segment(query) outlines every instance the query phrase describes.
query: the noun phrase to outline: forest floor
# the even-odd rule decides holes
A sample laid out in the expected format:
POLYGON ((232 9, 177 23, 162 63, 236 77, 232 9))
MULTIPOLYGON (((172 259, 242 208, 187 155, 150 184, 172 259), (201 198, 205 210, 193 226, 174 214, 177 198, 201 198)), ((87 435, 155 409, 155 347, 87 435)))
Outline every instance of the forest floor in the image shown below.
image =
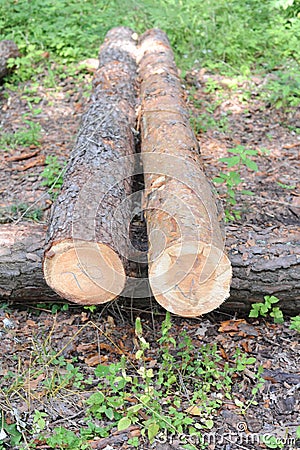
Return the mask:
MULTIPOLYGON (((159 358, 161 329, 165 313, 155 305, 151 311, 114 303, 94 312, 70 305, 68 310, 53 312, 52 305, 14 305, 0 304, 1 379, 0 404, 7 430, 15 433, 14 445, 0 438, 0 448, 34 448, 38 449, 63 448, 89 448, 82 446, 52 446, 32 431, 39 424, 41 431, 48 433, 60 426, 77 433, 86 426, 87 408, 86 399, 96 391, 98 381, 94 371, 98 364, 117 364, 122 354, 133 363, 138 346, 134 323, 138 314, 142 319, 144 336, 149 345, 146 361, 146 367, 157 371, 162 363, 159 358), (38 419, 37 411, 44 413, 45 427, 38 419)), ((218 158, 228 156, 227 150, 241 146, 258 151, 253 158, 259 167, 257 172, 241 168, 242 188, 253 191, 253 196, 243 195, 237 191, 237 208, 241 214, 240 224, 250 224, 258 228, 298 224, 300 212, 299 182, 300 108, 276 109, 256 94, 265 80, 258 77, 245 81, 234 80, 200 71, 187 73, 186 82, 187 97, 207 174, 211 179, 227 168, 218 158)), ((233 374, 232 387, 233 397, 227 398, 220 387, 221 405, 214 410, 213 421, 203 433, 207 433, 207 448, 216 450, 276 448, 297 449, 296 430, 299 426, 300 404, 299 394, 300 378, 299 333, 289 329, 289 319, 282 324, 274 324, 270 321, 248 319, 236 312, 228 314, 214 312, 197 321, 173 317, 169 335, 180 342, 183 329, 191 339, 194 359, 201 358, 201 347, 216 344, 220 359, 216 364, 220 367, 232 362, 237 348, 253 359, 249 366, 233 374), (264 383, 259 385, 253 403, 251 391, 255 385, 258 366, 262 366, 264 383)), ((47 155, 56 156, 62 168, 74 144, 82 113, 88 108, 92 73, 85 73, 80 80, 69 77, 47 88, 41 75, 41 84, 26 83, 13 90, 0 91, 2 129, 6 136, 1 138, 0 167, 0 223, 17 221, 30 205, 41 211, 39 220, 47 224, 52 198, 41 178, 47 155), (35 123, 41 124, 41 140, 25 147, 16 143, 6 151, 10 136, 35 123)), ((138 437, 140 449, 182 449, 193 443, 178 434, 158 434, 151 445, 143 435, 139 420, 123 432, 112 427, 107 436, 88 437, 90 448, 111 450, 135 448, 138 437)), ((188 412, 188 394, 180 410, 198 421, 197 411, 188 412)), ((193 376, 179 390, 193 392, 193 376)), ((106 428, 109 418, 97 417, 97 426, 106 428)), ((178 351, 170 345, 171 352, 176 359, 178 351)), ((226 194, 221 189, 220 198, 224 200, 226 194)), ((199 442, 194 448, 204 448, 199 442)), ((139 419, 148 420, 144 413, 139 419)), ((27 211, 25 219, 32 218, 27 211)), ((219 391, 214 386, 216 398, 219 391)))

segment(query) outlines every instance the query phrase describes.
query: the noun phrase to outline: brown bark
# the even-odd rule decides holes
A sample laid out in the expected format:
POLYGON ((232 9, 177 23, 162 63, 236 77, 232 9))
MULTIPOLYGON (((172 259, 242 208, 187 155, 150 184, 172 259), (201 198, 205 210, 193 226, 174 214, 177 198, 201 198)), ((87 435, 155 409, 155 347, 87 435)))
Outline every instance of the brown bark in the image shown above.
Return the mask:
POLYGON ((125 283, 124 264, 128 247, 128 231, 131 215, 131 210, 128 196, 131 192, 131 183, 130 178, 133 168, 134 139, 136 94, 136 47, 133 31, 123 26, 109 31, 99 53, 99 69, 95 72, 93 84, 92 104, 83 118, 75 147, 71 155, 64 177, 64 183, 52 211, 44 262, 44 272, 47 283, 60 295, 68 300, 83 304, 97 304, 107 302, 121 293, 125 283))
MULTIPOLYGON (((279 306, 285 311, 292 314, 299 314, 300 304, 300 258, 299 254, 300 242, 300 233, 291 226, 256 231, 251 227, 226 226, 226 246, 233 268, 233 277, 229 299, 221 305, 221 310, 232 311, 230 312, 250 310, 251 303, 263 300, 264 295, 276 295, 280 300, 279 306)), ((0 226, 0 298, 4 300, 26 302, 41 302, 51 300, 59 301, 59 296, 47 286, 43 277, 42 266, 42 259, 45 243, 46 229, 44 225, 33 223, 24 223, 19 225, 5 224, 0 226)))
POLYGON ((4 41, 0 41, 0 80, 4 77, 9 73, 11 69, 8 69, 7 64, 8 59, 11 58, 15 58, 19 56, 20 56, 20 54, 17 46, 13 41, 9 40, 2 40, 4 41))
POLYGON ((218 307, 229 295, 231 276, 231 267, 230 262, 224 251, 224 241, 219 225, 216 205, 208 182, 202 169, 197 141, 189 123, 189 117, 172 51, 166 35, 160 30, 154 29, 146 32, 140 39, 139 54, 139 72, 141 84, 141 122, 142 142, 141 146, 145 180, 145 207, 149 241, 149 276, 150 284, 156 300, 168 310, 181 316, 192 317, 206 313, 218 307))

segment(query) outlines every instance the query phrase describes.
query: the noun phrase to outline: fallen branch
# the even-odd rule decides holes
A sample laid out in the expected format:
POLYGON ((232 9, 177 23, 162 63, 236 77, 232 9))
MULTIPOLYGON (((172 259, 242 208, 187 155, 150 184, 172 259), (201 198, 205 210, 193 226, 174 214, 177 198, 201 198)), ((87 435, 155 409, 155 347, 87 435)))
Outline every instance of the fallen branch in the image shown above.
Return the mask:
MULTIPOLYGON (((291 314, 298 314, 300 307, 300 257, 299 253, 300 243, 300 232, 292 226, 282 226, 270 229, 255 230, 250 227, 239 227, 235 225, 226 226, 226 248, 233 267, 233 277, 231 286, 230 297, 221 305, 221 309, 232 312, 249 310, 253 302, 262 301, 265 295, 276 295, 280 300, 279 306, 285 311, 291 314)), ((30 302, 57 301, 62 300, 54 291, 47 286, 43 276, 42 261, 46 235, 46 227, 41 224, 29 222, 16 225, 4 224, 0 228, 0 298, 4 301, 17 301, 23 303, 30 302)))

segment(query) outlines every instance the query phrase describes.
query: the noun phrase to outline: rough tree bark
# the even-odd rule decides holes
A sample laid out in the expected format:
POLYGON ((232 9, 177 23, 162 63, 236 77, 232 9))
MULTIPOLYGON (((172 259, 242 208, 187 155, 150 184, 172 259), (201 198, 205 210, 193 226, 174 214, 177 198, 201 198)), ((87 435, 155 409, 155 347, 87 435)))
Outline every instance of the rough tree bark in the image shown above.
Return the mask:
POLYGON ((130 203, 128 197, 131 192, 130 176, 133 170, 134 139, 136 96, 136 42, 134 32, 128 28, 120 27, 109 31, 99 53, 99 68, 94 74, 92 104, 83 118, 75 147, 72 153, 65 173, 63 186, 52 210, 43 267, 45 278, 49 286, 65 299, 82 304, 97 304, 107 302, 121 293, 125 283, 124 263, 128 246, 128 231, 131 215, 130 203))
MULTIPOLYGON (((238 311, 249 311, 252 302, 262 301, 264 295, 275 295, 281 300, 279 304, 283 311, 293 314, 299 314, 300 304, 300 233, 291 226, 285 226, 257 231, 250 227, 240 227, 232 225, 226 227, 226 246, 233 268, 233 277, 229 299, 221 305, 221 310, 238 311)), ((46 229, 43 225, 30 222, 17 225, 5 224, 0 226, 0 298, 4 301, 39 302, 51 300, 56 302, 60 298, 54 291, 47 286, 43 277, 42 260, 45 243, 46 229)))
POLYGON ((230 262, 224 251, 224 241, 219 224, 216 206, 209 184, 202 169, 197 141, 191 128, 178 73, 167 37, 161 30, 155 29, 146 32, 140 39, 138 60, 139 64, 141 108, 141 144, 145 183, 145 212, 149 238, 149 276, 150 284, 156 300, 168 310, 181 316, 192 317, 206 313, 218 307, 229 295, 231 276, 231 267, 230 262))
POLYGON ((10 70, 7 66, 7 62, 9 58, 16 58, 21 55, 20 54, 17 46, 14 41, 8 40, 2 40, 4 41, 0 41, 0 80, 7 75, 10 71, 10 70))

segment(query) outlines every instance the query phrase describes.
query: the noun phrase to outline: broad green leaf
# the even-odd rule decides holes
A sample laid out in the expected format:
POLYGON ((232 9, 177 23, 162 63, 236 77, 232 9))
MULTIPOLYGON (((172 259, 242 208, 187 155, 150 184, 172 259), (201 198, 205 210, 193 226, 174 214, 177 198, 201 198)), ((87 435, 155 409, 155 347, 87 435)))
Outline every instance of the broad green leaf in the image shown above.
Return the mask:
POLYGON ((122 431, 128 428, 132 423, 131 419, 130 418, 126 416, 121 419, 120 420, 118 423, 118 431, 122 431))
POLYGON ((240 160, 240 156, 236 155, 238 156, 228 157, 220 158, 220 161, 224 162, 229 166, 227 167, 232 167, 238 164, 239 164, 240 160))
POLYGON ((250 364, 254 364, 256 362, 256 358, 254 357, 250 357, 246 359, 245 362, 245 363, 249 365, 250 364))
POLYGON ((247 158, 246 160, 245 158, 245 163, 248 168, 254 171, 258 171, 258 167, 257 164, 253 161, 247 158))
POLYGON ((214 421, 211 419, 207 419, 206 421, 205 419, 205 424, 206 428, 211 429, 212 429, 214 425, 214 421))
POLYGON ((100 378, 107 376, 109 373, 110 375, 110 366, 104 365, 100 365, 100 364, 96 367, 95 371, 95 375, 100 378))
POLYGON ((148 395, 141 395, 140 397, 140 401, 144 404, 150 403, 149 402, 151 399, 152 398, 148 395))
POLYGON ((105 411, 105 415, 109 418, 107 419, 113 420, 114 417, 114 413, 112 408, 107 408, 105 411))
POLYGON ((148 438, 151 444, 153 440, 155 436, 156 436, 159 431, 160 427, 159 426, 156 422, 153 422, 149 425, 148 430, 148 438))
POLYGON ((218 177, 213 178, 213 182, 218 183, 223 183, 225 181, 223 177, 222 179, 220 176, 218 177))
POLYGON ((137 360, 141 359, 141 358, 143 354, 143 350, 139 350, 135 353, 135 357, 137 360))
POLYGON ((97 404, 98 405, 102 404, 105 398, 102 392, 98 391, 90 396, 87 400, 87 404, 93 405, 97 404))
POLYGON ((143 408, 143 405, 141 404, 137 404, 132 406, 128 408, 127 407, 127 412, 129 413, 133 413, 133 414, 139 411, 139 410, 143 408))

